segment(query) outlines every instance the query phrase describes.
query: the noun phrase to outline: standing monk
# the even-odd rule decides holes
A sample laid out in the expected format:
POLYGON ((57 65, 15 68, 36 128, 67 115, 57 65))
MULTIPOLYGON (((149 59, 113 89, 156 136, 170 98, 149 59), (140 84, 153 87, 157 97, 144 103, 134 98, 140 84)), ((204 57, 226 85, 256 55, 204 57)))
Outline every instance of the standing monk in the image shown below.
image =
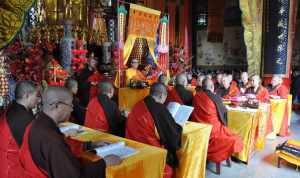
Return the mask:
POLYGON ((37 86, 33 82, 29 81, 21 81, 16 84, 15 93, 16 98, 4 114, 0 117, 0 161, 1 159, 0 168, 0 178, 19 178, 23 177, 24 173, 23 167, 20 163, 19 158, 19 150, 22 145, 24 133, 27 127, 31 122, 34 118, 34 116, 31 110, 36 107, 39 101, 39 92, 37 86))
POLYGON ((84 126, 95 129, 100 129, 101 131, 108 132, 112 134, 120 136, 124 136, 125 124, 125 119, 122 117, 117 104, 111 99, 114 95, 114 88, 112 84, 108 81, 103 81, 99 83, 98 88, 99 92, 98 96, 92 99, 88 105, 86 115, 85 122, 84 126))
POLYGON ((170 91, 168 92, 168 96, 166 100, 166 103, 172 102, 176 102, 182 104, 191 106, 192 105, 193 93, 190 91, 186 89, 188 83, 187 81, 187 77, 185 73, 181 73, 176 76, 176 84, 174 88, 170 91))
POLYGON ((227 112, 225 107, 222 102, 221 98, 213 93, 214 89, 214 85, 213 81, 209 79, 205 79, 203 82, 203 90, 197 93, 193 101, 194 110, 192 114, 192 121, 206 123, 210 124, 213 126, 208 148, 208 152, 207 159, 214 162, 219 163, 229 158, 233 153, 237 153, 241 151, 243 147, 242 141, 239 136, 232 133, 227 127, 227 112))
POLYGON ((96 58, 92 55, 89 59, 88 63, 84 69, 83 69, 78 78, 78 85, 79 83, 78 90, 78 95, 82 106, 86 107, 88 103, 93 97, 97 96, 97 85, 104 77, 99 73, 97 68, 98 64, 98 58, 96 58))
POLYGON ((64 136, 60 131, 58 127, 59 123, 64 122, 68 119, 73 109, 72 100, 73 100, 72 95, 66 88, 57 86, 49 86, 42 96, 42 112, 40 112, 35 120, 27 128, 24 137, 24 141, 21 153, 21 159, 26 171, 28 178, 44 178, 48 177, 55 178, 105 178, 105 167, 111 165, 120 163, 120 159, 115 156, 109 156, 87 165, 82 165, 77 158, 73 156, 68 146, 64 141, 64 136))
POLYGON ((167 149, 167 164, 165 170, 164 178, 172 178, 173 172, 173 168, 176 168, 178 165, 178 160, 176 152, 181 146, 181 138, 182 130, 181 126, 177 125, 172 116, 164 104, 167 96, 167 91, 164 85, 160 83, 156 83, 151 86, 150 95, 141 101, 136 104, 130 113, 127 120, 126 129, 126 138, 128 138, 140 142, 167 149))

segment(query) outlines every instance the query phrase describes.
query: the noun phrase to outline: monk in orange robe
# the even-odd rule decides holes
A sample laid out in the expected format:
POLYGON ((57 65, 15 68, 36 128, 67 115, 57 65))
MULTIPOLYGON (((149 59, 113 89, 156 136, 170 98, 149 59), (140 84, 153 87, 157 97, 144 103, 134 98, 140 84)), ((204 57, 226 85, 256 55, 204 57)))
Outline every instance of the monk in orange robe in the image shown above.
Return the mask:
POLYGON ((166 102, 167 103, 172 102, 176 102, 185 105, 192 105, 193 93, 190 91, 186 89, 187 83, 187 77, 185 73, 182 73, 176 76, 176 85, 172 90, 168 92, 168 96, 166 102))
MULTIPOLYGON (((280 96, 281 99, 288 99, 288 96, 289 92, 287 88, 282 84, 283 81, 281 75, 273 75, 271 83, 272 84, 272 88, 269 90, 269 94, 275 96, 280 96)), ((287 136, 289 135, 288 130, 288 103, 287 103, 285 108, 285 112, 281 128, 279 134, 281 136, 287 136)))
POLYGON ((114 89, 113 84, 107 81, 103 81, 99 83, 98 88, 99 92, 98 96, 92 99, 89 103, 87 108, 85 120, 84 125, 87 127, 106 132, 116 135, 120 136, 124 136, 125 124, 125 119, 122 117, 117 104, 111 99, 114 95, 114 89))
POLYGON ((227 123, 227 116, 226 109, 222 102, 221 98, 213 93, 214 89, 213 81, 209 79, 205 79, 203 82, 203 90, 197 93, 194 98, 193 102, 194 110, 192 114, 192 121, 211 124, 213 126, 210 138, 208 149, 207 159, 216 163, 219 163, 223 161, 228 159, 233 153, 237 153, 241 151, 243 147, 242 139, 237 135, 234 134, 226 127, 227 123))
POLYGON ((252 86, 247 89, 246 92, 248 94, 254 94, 256 95, 256 99, 261 102, 269 102, 269 93, 267 89, 261 85, 261 80, 259 76, 258 75, 254 75, 252 78, 252 86))
POLYGON ((222 81, 222 83, 223 87, 216 90, 217 95, 218 95, 225 99, 228 99, 232 97, 237 96, 240 94, 239 88, 237 86, 236 82, 234 82, 232 81, 232 77, 228 76, 223 76, 222 81))
POLYGON ((132 80, 139 81, 146 81, 146 78, 144 74, 139 70, 138 69, 139 65, 139 61, 136 59, 132 59, 131 63, 131 67, 130 68, 126 70, 125 76, 126 86, 129 86, 130 85, 130 81, 132 80))
POLYGON ((283 81, 281 76, 279 75, 274 75, 271 82, 272 87, 269 91, 270 95, 280 96, 281 99, 287 99, 288 97, 289 92, 287 88, 282 84, 283 81))
POLYGON ((240 91, 240 92, 244 94, 245 92, 246 94, 247 89, 251 87, 252 85, 250 81, 249 80, 248 73, 246 72, 242 72, 240 76, 241 80, 241 83, 240 81, 238 86, 240 91))
POLYGON ((167 92, 165 86, 160 83, 156 83, 151 86, 150 95, 141 101, 136 104, 133 108, 128 117, 126 127, 126 138, 130 139, 147 144, 159 147, 164 148, 168 151, 167 156, 167 163, 165 169, 164 178, 172 178, 173 174, 173 168, 176 168, 178 165, 178 160, 176 152, 181 146, 181 138, 182 130, 181 126, 177 125, 172 116, 169 112, 164 104, 167 96, 167 92))

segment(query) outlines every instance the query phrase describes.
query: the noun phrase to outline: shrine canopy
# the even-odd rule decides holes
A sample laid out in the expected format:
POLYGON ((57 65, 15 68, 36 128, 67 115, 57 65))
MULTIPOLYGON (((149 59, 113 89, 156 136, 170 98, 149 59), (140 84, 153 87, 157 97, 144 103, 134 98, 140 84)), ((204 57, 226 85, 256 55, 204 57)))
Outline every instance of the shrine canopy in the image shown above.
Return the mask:
POLYGON ((160 21, 160 16, 161 12, 153 9, 148 8, 138 5, 134 4, 130 4, 129 20, 128 29, 128 34, 124 47, 124 65, 126 65, 130 56, 131 53, 134 46, 135 40, 138 38, 143 38, 147 40, 149 51, 155 63, 157 63, 157 60, 154 52, 156 45, 156 36, 160 21))

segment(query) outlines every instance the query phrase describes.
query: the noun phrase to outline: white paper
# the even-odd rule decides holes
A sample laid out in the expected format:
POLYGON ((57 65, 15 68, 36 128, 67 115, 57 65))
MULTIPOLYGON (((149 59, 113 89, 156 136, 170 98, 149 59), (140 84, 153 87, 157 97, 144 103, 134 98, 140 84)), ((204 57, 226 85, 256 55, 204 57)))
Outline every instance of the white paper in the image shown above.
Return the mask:
POLYGON ((67 126, 63 126, 59 128, 62 133, 65 133, 70 131, 71 130, 79 130, 82 128, 78 125, 74 124, 71 124, 67 126))
POLYGON ((181 105, 178 103, 174 102, 170 102, 167 107, 169 111, 173 117, 176 123, 180 125, 184 125, 189 118, 191 114, 192 113, 194 108, 190 106, 185 105, 181 105))
POLYGON ((103 157, 107 156, 108 155, 116 155, 123 159, 128 157, 137 153, 137 150, 133 148, 125 146, 125 142, 121 141, 123 142, 119 142, 113 143, 109 145, 93 149, 95 150, 97 155, 103 157))

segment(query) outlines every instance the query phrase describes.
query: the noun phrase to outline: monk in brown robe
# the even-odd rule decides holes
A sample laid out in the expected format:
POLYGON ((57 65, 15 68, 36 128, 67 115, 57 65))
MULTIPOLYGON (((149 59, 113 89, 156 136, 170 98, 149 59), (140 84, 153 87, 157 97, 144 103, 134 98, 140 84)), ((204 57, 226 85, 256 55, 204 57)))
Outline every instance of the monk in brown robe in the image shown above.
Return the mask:
POLYGON ((24 137, 24 143, 25 145, 21 151, 22 162, 28 174, 35 175, 30 177, 34 178, 46 177, 57 178, 85 178, 89 177, 94 178, 105 178, 105 170, 106 166, 114 165, 120 163, 120 158, 112 155, 105 157, 87 165, 82 165, 76 157, 71 153, 70 149, 66 144, 64 140, 64 136, 60 131, 58 127, 59 123, 66 121, 69 117, 73 109, 72 101, 73 101, 72 95, 66 88, 57 86, 49 86, 42 96, 42 103, 43 105, 42 110, 34 121, 27 128, 24 137))

